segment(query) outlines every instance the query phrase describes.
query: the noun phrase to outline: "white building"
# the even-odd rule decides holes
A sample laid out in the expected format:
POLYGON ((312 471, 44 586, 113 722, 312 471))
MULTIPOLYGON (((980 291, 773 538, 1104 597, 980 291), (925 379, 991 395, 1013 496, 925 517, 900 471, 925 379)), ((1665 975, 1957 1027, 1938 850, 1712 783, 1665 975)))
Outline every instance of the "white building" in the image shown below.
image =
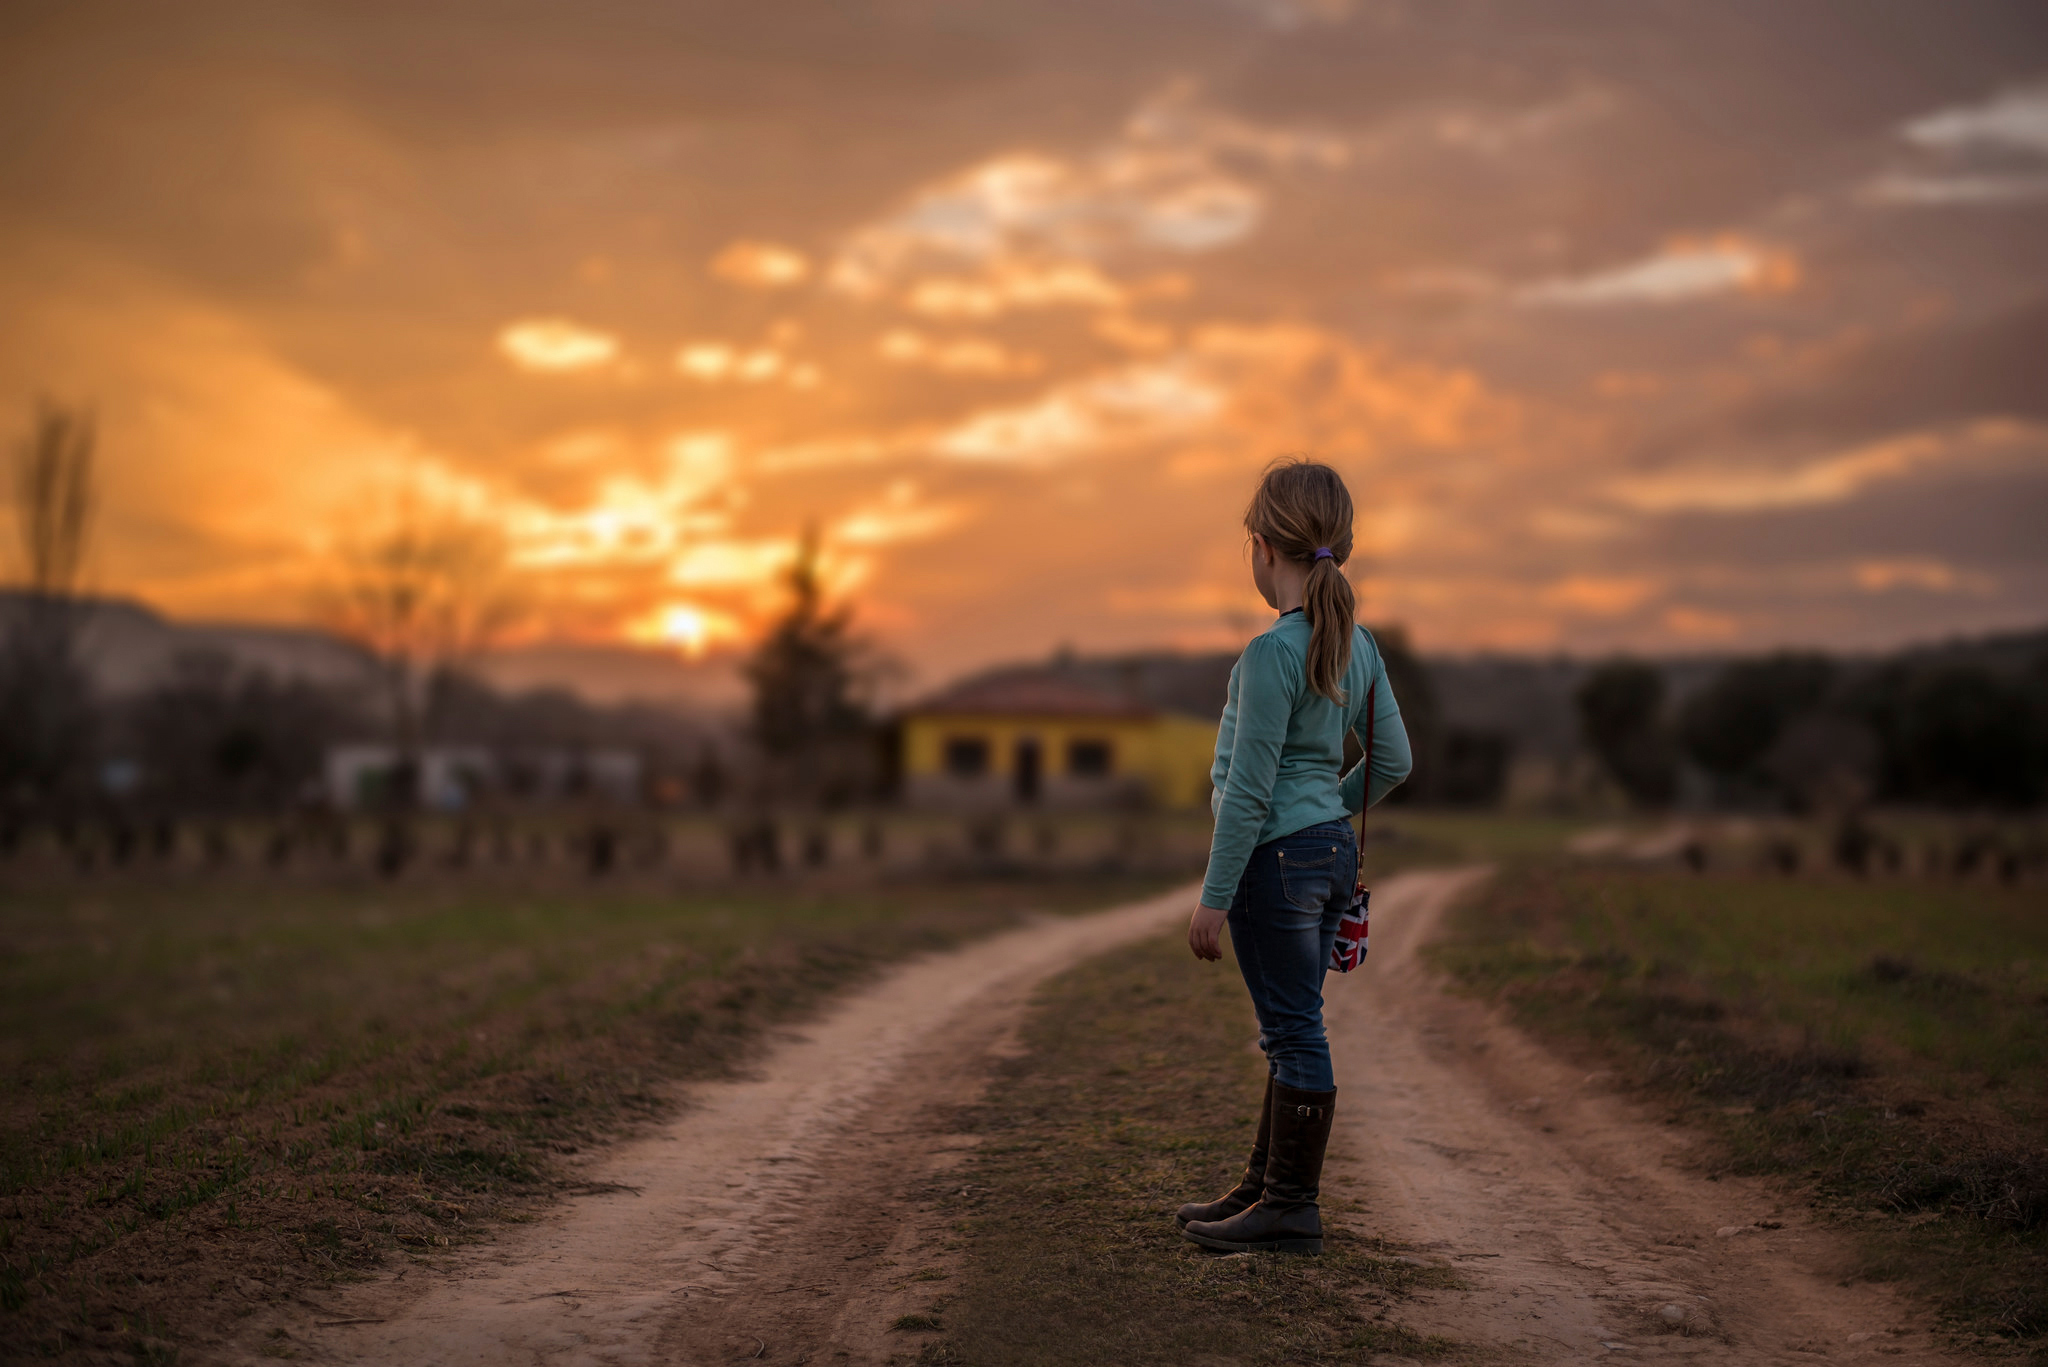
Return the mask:
MULTIPOLYGON (((429 746, 420 753, 419 798, 422 805, 434 811, 461 812, 487 795, 500 794, 519 800, 552 800, 593 797, 615 802, 634 802, 641 796, 643 764, 640 754, 622 749, 568 750, 564 749, 500 752, 478 746, 429 746)), ((377 807, 390 791, 400 756, 395 746, 379 743, 359 743, 333 747, 326 756, 325 776, 328 799, 341 811, 377 807)))

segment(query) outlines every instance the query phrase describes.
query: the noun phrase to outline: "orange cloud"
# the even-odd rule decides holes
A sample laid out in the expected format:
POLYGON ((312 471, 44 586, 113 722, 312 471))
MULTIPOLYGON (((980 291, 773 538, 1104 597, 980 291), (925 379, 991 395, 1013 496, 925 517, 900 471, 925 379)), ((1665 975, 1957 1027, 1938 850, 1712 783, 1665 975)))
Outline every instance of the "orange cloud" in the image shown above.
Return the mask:
POLYGON ((937 454, 964 461, 1033 464, 1091 454, 1184 432, 1222 411, 1224 394, 1195 375, 1187 364, 1168 361, 1130 366, 1061 385, 1031 403, 983 411, 941 433, 930 445, 937 454))
POLYGON ((1858 588, 1870 593, 1883 593, 1901 589, 1911 589, 1935 593, 1971 592, 1986 593, 1997 589, 1997 580, 1985 575, 1960 571, 1945 561, 1931 557, 1906 557, 1860 561, 1853 568, 1853 577, 1858 588))
POLYGON ((1006 260, 993 262, 979 277, 937 276, 914 281, 904 296, 904 305, 912 311, 939 318, 990 318, 1018 309, 1041 309, 1060 306, 1119 308, 1129 299, 1129 292, 1087 262, 1069 262, 1041 265, 1006 260))
POLYGON ((1731 614, 1682 606, 1672 606, 1663 613, 1663 624, 1677 637, 1688 640, 1721 642, 1736 639, 1741 633, 1741 621, 1731 614))
POLYGON ((998 154, 915 193, 897 211, 854 232, 835 256, 827 278, 834 288, 859 298, 879 299, 904 280, 926 280, 922 295, 912 289, 913 306, 959 312, 1048 303, 1116 304, 1122 296, 1091 263, 1136 253, 1199 254, 1238 242, 1258 229, 1269 195, 1262 179, 1295 166, 1341 166, 1350 153, 1343 140, 1323 133, 1261 126, 1201 107, 1189 85, 1172 86, 1136 109, 1119 134, 1082 157, 1062 157, 1031 150, 998 154), (962 264, 974 270, 965 281, 957 275, 962 264))
POLYGON ((967 513, 959 504, 933 504, 924 501, 919 486, 911 480, 897 480, 880 497, 857 506, 831 525, 829 540, 836 545, 873 548, 934 537, 954 527, 967 513))
POLYGON ((499 350, 519 368, 537 372, 565 372, 588 371, 608 365, 617 359, 621 350, 616 337, 565 319, 541 318, 517 321, 502 328, 496 338, 499 350))
POLYGON ((727 382, 758 384, 780 379, 795 389, 816 388, 823 375, 813 362, 794 362, 777 348, 767 346, 746 348, 723 342, 696 342, 680 348, 674 358, 675 367, 681 373, 700 382, 713 384, 727 382))
POLYGON ((1852 498, 1869 485, 1904 477, 1924 467, 1940 464, 1961 466, 2024 451, 2048 449, 2048 428, 2004 420, 1981 420, 1958 428, 1910 432, 1783 469, 1732 467, 1718 463, 1620 479, 1607 490, 1619 502, 1644 512, 1701 511, 1731 513, 1832 503, 1852 498))
POLYGON ((1579 614, 1608 617, 1630 613, 1657 592, 1658 584, 1649 578, 1637 576, 1599 576, 1575 575, 1545 586, 1540 596, 1545 605, 1579 614))
POLYGON ((801 284, 809 275, 811 267, 808 257, 798 250, 770 242, 744 239, 729 244, 710 263, 710 272, 718 278, 750 287, 773 289, 801 284))
POLYGON ((977 337, 934 339, 912 329, 892 329, 878 340, 877 351, 883 358, 897 364, 920 367, 947 374, 989 376, 1018 376, 1034 374, 1043 368, 1043 358, 1028 352, 1017 352, 992 339, 977 337))

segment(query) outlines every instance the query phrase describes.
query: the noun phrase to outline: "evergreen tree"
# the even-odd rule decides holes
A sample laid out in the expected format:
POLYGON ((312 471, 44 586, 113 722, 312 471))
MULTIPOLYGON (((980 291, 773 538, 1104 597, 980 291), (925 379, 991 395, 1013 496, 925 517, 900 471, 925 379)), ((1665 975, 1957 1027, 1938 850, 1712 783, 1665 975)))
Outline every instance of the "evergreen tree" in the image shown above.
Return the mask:
POLYGON ((862 694, 864 646, 852 632, 852 607, 827 605, 819 576, 819 544, 815 528, 805 532, 786 580, 791 605, 762 642, 744 669, 754 689, 752 735, 784 784, 793 784, 803 796, 842 801, 870 779, 872 727, 862 694))

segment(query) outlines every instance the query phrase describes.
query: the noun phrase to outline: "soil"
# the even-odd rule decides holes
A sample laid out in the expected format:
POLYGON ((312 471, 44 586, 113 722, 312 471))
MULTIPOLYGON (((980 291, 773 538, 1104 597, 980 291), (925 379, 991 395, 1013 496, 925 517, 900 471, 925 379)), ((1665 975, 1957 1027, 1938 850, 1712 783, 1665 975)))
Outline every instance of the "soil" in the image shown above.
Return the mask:
MULTIPOLYGON (((995 1058, 1012 1053, 1036 983, 1074 964, 1179 923, 1193 902, 1191 889, 1099 915, 1042 922, 902 967, 772 1044, 752 1076, 692 1087, 678 1116, 659 1132, 590 1157, 587 1194, 485 1246, 414 1260, 401 1272, 261 1311, 223 1354, 226 1360, 442 1364, 875 1363, 912 1356, 917 1340, 896 1328, 921 1325, 962 1252, 935 1200, 976 1141, 950 1118, 979 1095, 995 1058)), ((1419 1291, 1394 1311, 1403 1322, 1492 1361, 1550 1363, 1610 1356, 1744 1363, 1835 1360, 1945 1361, 1922 1315, 1880 1286, 1846 1280, 1848 1243, 1760 1184, 1700 1177, 1688 1136, 1533 1044, 1480 1005, 1443 995, 1414 957, 1444 909, 1481 871, 1400 874, 1375 892, 1373 951, 1363 971, 1331 983, 1329 1017, 1342 1097, 1327 1186, 1362 1202, 1368 1228, 1459 1274, 1459 1289, 1419 1291)))
POLYGON ((1340 1100, 1327 1185, 1349 1191, 1364 1202, 1368 1227, 1459 1273, 1462 1289, 1419 1291, 1395 1308, 1392 1318, 1415 1330, 1492 1348, 1501 1361, 1575 1364, 1597 1358, 1742 1364, 1847 1361, 1947 1362, 1925 1313, 1884 1286, 1853 1279, 1849 1242, 1766 1182, 1704 1177, 1700 1136, 1615 1093, 1606 1075, 1570 1065, 1476 1002, 1447 996, 1415 956, 1448 905, 1482 870, 1404 874, 1375 895, 1371 954, 1361 971, 1326 994, 1340 1100))
POLYGON ((771 1043, 751 1077, 692 1086, 676 1119, 659 1131, 594 1155, 581 1172, 590 1193, 528 1227, 502 1230, 492 1245, 414 1262, 401 1273, 303 1298, 292 1308, 255 1315, 222 1356, 229 1361, 393 1362, 422 1367, 723 1362, 732 1360, 881 1362, 906 1346, 897 1318, 927 1310, 956 1253, 932 1189, 976 1142, 950 1128, 951 1115, 980 1094, 992 1059, 1013 1052, 1034 986, 1067 967, 1165 929, 1187 915, 1193 892, 1185 891, 1085 917, 1043 917, 1019 929, 907 964, 771 1043))

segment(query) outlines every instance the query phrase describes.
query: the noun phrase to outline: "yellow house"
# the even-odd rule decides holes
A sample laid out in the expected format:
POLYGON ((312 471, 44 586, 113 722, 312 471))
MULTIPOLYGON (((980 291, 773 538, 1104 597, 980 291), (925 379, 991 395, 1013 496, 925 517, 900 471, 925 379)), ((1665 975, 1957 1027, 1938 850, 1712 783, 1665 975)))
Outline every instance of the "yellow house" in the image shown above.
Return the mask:
POLYGON ((1045 670, 1019 668, 970 680, 907 709, 901 717, 902 769, 907 797, 917 805, 954 807, 1143 805, 1171 809, 1197 808, 1206 803, 1218 721, 1158 708, 1045 670))

